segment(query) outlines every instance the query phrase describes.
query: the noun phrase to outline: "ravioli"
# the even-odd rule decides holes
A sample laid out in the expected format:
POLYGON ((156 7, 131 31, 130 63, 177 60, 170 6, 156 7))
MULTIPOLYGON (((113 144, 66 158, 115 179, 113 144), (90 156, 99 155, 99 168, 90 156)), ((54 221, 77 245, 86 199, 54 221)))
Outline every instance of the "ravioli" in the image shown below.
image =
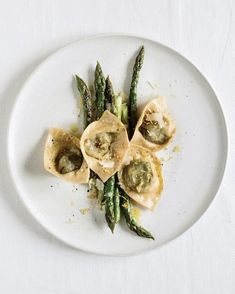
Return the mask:
POLYGON ((121 121, 114 115, 109 111, 107 109, 99 120, 92 123, 86 128, 82 135, 81 140, 81 150, 86 161, 90 169, 94 171, 100 178, 104 182, 106 181, 119 170, 128 148, 129 142, 127 132, 125 127, 121 121))
POLYGON ((134 200, 143 206, 149 209, 153 210, 160 197, 160 194, 163 188, 163 182, 161 164, 157 158, 152 152, 147 149, 137 145, 131 143, 127 154, 123 162, 123 165, 118 173, 119 183, 121 188, 134 200))
POLYGON ((49 172, 56 176, 69 182, 76 183, 87 183, 90 175, 90 171, 86 162, 82 154, 80 147, 80 140, 76 137, 71 134, 66 132, 61 129, 55 128, 50 128, 46 141, 44 153, 44 168, 49 172))
POLYGON ((140 145, 153 151, 157 151, 163 149, 170 141, 174 134, 176 130, 175 123, 169 114, 167 106, 164 97, 159 97, 149 102, 145 107, 137 123, 133 137, 131 141, 134 144, 140 145))

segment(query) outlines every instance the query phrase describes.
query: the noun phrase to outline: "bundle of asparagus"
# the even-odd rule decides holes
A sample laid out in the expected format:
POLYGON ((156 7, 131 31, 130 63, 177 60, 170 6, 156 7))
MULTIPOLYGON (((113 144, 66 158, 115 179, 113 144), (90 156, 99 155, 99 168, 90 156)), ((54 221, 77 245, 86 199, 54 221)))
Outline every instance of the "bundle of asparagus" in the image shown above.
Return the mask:
MULTIPOLYGON (((122 97, 114 93, 113 87, 109 75, 106 80, 101 67, 98 61, 95 70, 94 84, 95 92, 95 100, 93 99, 89 89, 83 80, 77 75, 76 76, 77 86, 83 101, 84 119, 84 128, 86 128, 89 124, 95 120, 98 120, 106 109, 110 110, 115 115, 126 125, 130 140, 133 135, 137 120, 137 90, 140 71, 142 67, 144 58, 144 47, 142 46, 137 56, 134 64, 131 84, 128 102, 122 101, 122 97)), ((91 172, 89 183, 89 189, 95 189, 98 193, 98 198, 103 204, 105 208, 105 219, 111 231, 113 232, 116 224, 120 221, 121 211, 124 216, 128 227, 139 236, 154 239, 150 232, 149 232, 138 224, 132 213, 132 205, 129 197, 120 187, 118 182, 117 175, 113 175, 103 184, 95 173, 91 172)))

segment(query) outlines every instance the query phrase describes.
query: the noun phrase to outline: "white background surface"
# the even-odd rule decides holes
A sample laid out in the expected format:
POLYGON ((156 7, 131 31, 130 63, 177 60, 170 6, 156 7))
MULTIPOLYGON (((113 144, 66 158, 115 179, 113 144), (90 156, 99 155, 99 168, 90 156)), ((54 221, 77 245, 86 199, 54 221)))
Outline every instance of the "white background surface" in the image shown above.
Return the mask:
POLYGON ((234 185, 235 165, 235 121, 234 117, 235 111, 235 1, 196 0, 146 1, 141 0, 101 1, 18 1, 0 1, 0 125, 0 147, 4 150, 9 113, 21 86, 37 64, 57 48, 84 36, 100 33, 121 32, 148 37, 166 44, 177 50, 194 62, 209 79, 217 92, 225 113, 229 130, 230 148, 228 164, 224 180, 219 193, 207 212, 192 229, 176 240, 164 247, 141 256, 122 258, 110 258, 85 254, 70 248, 56 240, 44 231, 31 217, 21 203, 12 185, 8 172, 5 151, 1 151, 0 204, 0 293, 43 293, 48 294, 55 293, 78 294, 89 293, 172 293, 176 294, 193 293, 235 293, 235 283, 232 279, 235 273, 235 189, 234 185))

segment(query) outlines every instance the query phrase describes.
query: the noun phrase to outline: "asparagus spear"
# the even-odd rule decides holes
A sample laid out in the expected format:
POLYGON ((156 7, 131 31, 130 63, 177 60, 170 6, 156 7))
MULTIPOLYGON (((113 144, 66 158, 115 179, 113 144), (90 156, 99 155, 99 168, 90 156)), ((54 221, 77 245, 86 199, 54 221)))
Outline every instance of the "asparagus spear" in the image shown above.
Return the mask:
POLYGON ((107 109, 111 111, 112 111, 112 106, 114 94, 112 83, 109 77, 109 75, 106 79, 105 96, 105 109, 107 109))
MULTIPOLYGON (((105 215, 106 221, 108 225, 112 232, 113 233, 115 225, 114 203, 114 198, 115 180, 115 176, 112 176, 104 185, 104 198, 103 198, 105 205, 105 215)), ((111 81, 108 76, 106 79, 105 98, 105 109, 110 109, 111 111, 114 94, 113 87, 111 81)))
MULTIPOLYGON (((96 99, 95 101, 96 103, 96 119, 98 120, 102 115, 104 111, 104 102, 105 82, 105 78, 103 74, 102 69, 98 61, 95 69, 95 78, 94 83, 96 99)), ((97 192, 98 196, 102 202, 104 198, 104 191, 100 190, 99 187, 97 187, 97 181, 101 181, 100 180, 96 174, 92 171, 91 173, 91 177, 90 178, 95 180, 91 182, 91 185, 90 185, 89 185, 90 189, 95 189, 97 192), (94 182, 96 183, 95 186, 92 186, 92 184, 94 182)), ((90 181, 89 180, 89 184, 90 184, 90 181)))
MULTIPOLYGON (((86 128, 94 119, 94 108, 92 98, 89 89, 83 80, 77 75, 76 76, 77 86, 83 101, 84 115, 84 128, 86 128)), ((98 198, 102 199, 102 196, 103 192, 101 188, 101 183, 98 188, 98 182, 100 181, 96 175, 92 170, 90 174, 89 185, 89 190, 92 195, 94 193, 98 194, 98 198)))
MULTIPOLYGON (((139 76, 139 72, 142 66, 144 55, 144 47, 142 46, 140 51, 136 59, 135 64, 133 69, 133 73, 131 86, 129 98, 129 109, 127 108, 127 104, 125 103, 122 104, 122 113, 121 117, 122 121, 127 127, 129 131, 129 135, 132 136, 136 125, 137 119, 137 87, 139 76), (129 111, 129 120, 128 117, 128 109, 129 111)), ((147 230, 140 226, 131 214, 131 204, 129 196, 119 187, 121 205, 121 209, 124 215, 127 224, 130 229, 138 235, 142 237, 150 238, 154 240, 154 237, 147 230)))
MULTIPOLYGON (((112 95, 111 99, 112 103, 111 111, 120 119, 121 119, 122 111, 122 99, 121 95, 115 95, 113 89, 112 84, 109 78, 108 79, 108 83, 106 83, 107 86, 109 91, 112 95)), ((114 207, 115 223, 118 223, 120 220, 120 196, 118 186, 118 181, 117 177, 114 176, 112 177, 115 177, 115 185, 113 203, 114 201, 114 207)))
POLYGON ((103 74, 102 69, 99 63, 98 61, 95 70, 95 79, 94 83, 95 85, 96 101, 96 105, 97 111, 96 116, 97 120, 101 117, 104 111, 105 93, 105 88, 106 84, 104 75, 103 74))
POLYGON ((131 205, 129 196, 122 190, 121 191, 121 198, 120 196, 121 203, 121 207, 127 224, 130 230, 134 232, 138 235, 142 237, 149 238, 154 240, 154 238, 151 234, 151 233, 139 225, 131 214, 131 205))
MULTIPOLYGON (((105 214, 106 220, 112 232, 113 232, 115 225, 120 219, 120 205, 119 194, 117 190, 117 184, 115 176, 113 175, 105 184, 104 188, 105 214)), ((111 106, 110 109, 112 112, 118 116, 121 117, 121 109, 120 105, 122 104, 121 100, 121 97, 117 98, 118 97, 114 95, 113 87, 110 79, 108 76, 106 80, 105 101, 105 106, 107 107, 111 106), (116 113, 114 113, 115 109, 116 113)))
POLYGON ((129 96, 129 133, 130 139, 132 136, 136 125, 137 119, 137 89, 139 78, 139 74, 142 67, 143 62, 144 58, 144 46, 142 46, 136 58, 135 63, 133 69, 132 79, 131 84, 129 96))
POLYGON ((93 106, 91 94, 88 87, 87 86, 83 80, 77 75, 75 75, 75 76, 77 83, 77 87, 79 91, 83 101, 84 113, 84 128, 86 128, 93 120, 93 106))
POLYGON ((108 225, 112 232, 113 232, 115 225, 114 204, 113 200, 114 196, 115 178, 115 176, 110 177, 105 184, 104 189, 105 208, 105 217, 108 225))
MULTIPOLYGON (((105 78, 103 74, 102 69, 99 63, 98 61, 95 70, 95 79, 94 83, 96 99, 95 101, 96 103, 96 119, 98 120, 102 115, 104 111, 104 102, 105 82, 105 78)), ((102 187, 101 189, 102 183, 98 176, 92 171, 91 172, 89 183, 89 190, 91 191, 95 191, 98 197, 98 201, 102 204, 104 197, 104 191, 102 187)))
POLYGON ((110 81, 109 75, 106 79, 105 98, 105 109, 107 109, 109 110, 120 119, 121 119, 122 103, 122 97, 119 95, 115 95, 114 92, 111 80, 110 81))
POLYGON ((114 95, 113 100, 112 110, 113 114, 117 116, 120 120, 121 119, 122 113, 122 96, 120 95, 114 95))
POLYGON ((117 181, 117 178, 116 180, 114 192, 114 209, 115 223, 117 224, 120 220, 120 196, 119 189, 117 181))
POLYGON ((122 122, 126 127, 128 130, 128 108, 127 103, 123 103, 122 106, 121 114, 121 118, 122 122))

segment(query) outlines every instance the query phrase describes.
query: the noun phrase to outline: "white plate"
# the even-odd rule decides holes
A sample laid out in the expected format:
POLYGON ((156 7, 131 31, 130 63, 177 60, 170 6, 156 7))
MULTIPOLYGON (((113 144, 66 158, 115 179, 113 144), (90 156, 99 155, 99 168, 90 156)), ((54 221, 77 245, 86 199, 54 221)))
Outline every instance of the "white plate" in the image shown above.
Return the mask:
POLYGON ((18 98, 12 114, 9 132, 9 161, 13 178, 20 196, 31 213, 47 230, 64 242, 84 251, 108 255, 123 255, 136 254, 162 245, 183 233, 203 214, 215 196, 223 175, 227 156, 227 136, 225 122, 221 108, 214 92, 205 78, 193 65, 178 53, 158 43, 141 38, 115 35, 95 37, 78 41, 59 50, 43 62, 33 73, 24 86, 18 98), (95 64, 99 60, 105 73, 110 75, 116 91, 128 92, 134 57, 141 44, 145 44, 146 54, 138 90, 139 94, 139 104, 145 103, 152 92, 149 82, 155 87, 154 91, 166 97, 171 113, 177 124, 176 136, 170 146, 158 156, 166 158, 163 166, 165 186, 161 199, 154 213, 142 209, 141 224, 150 230, 155 237, 155 241, 138 237, 128 230, 124 222, 117 226, 112 236, 105 222, 103 213, 87 197, 87 187, 63 182, 43 170, 43 153, 45 138, 49 127, 59 127, 67 129, 74 122, 82 126, 82 120, 77 118, 77 93, 73 75, 77 73, 91 85, 95 64), (91 207, 90 212, 85 215, 81 214, 80 209, 91 207), (179 146, 181 151, 177 153, 172 152, 173 146, 179 146))

